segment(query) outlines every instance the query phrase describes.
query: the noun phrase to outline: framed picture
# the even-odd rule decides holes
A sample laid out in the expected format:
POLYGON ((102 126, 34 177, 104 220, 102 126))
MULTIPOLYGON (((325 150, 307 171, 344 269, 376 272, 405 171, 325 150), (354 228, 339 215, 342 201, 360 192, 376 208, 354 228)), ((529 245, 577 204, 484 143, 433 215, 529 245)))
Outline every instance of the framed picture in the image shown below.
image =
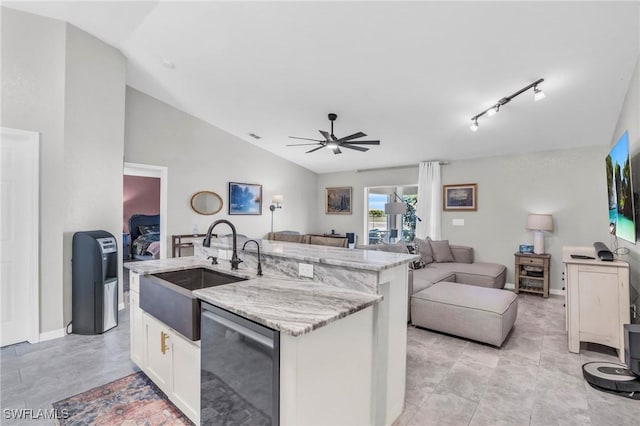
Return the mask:
POLYGON ((256 184, 252 184, 229 182, 229 192, 228 215, 261 215, 262 211, 262 185, 256 184))
POLYGON ((457 184, 455 185, 443 185, 443 210, 448 211, 477 211, 477 184, 457 184))
POLYGON ((325 214, 352 214, 351 205, 352 187, 334 187, 332 188, 326 188, 325 193, 325 214))

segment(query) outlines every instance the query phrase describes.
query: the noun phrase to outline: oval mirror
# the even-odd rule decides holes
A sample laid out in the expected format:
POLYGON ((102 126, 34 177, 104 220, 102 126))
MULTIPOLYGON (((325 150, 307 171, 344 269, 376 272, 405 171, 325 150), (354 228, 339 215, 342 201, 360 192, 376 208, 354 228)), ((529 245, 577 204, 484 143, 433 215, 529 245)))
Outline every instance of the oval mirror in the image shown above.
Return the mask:
POLYGON ((194 211, 199 214, 206 215, 212 215, 218 212, 222 209, 223 204, 223 200, 217 193, 209 191, 201 191, 194 194, 191 199, 191 206, 194 211))

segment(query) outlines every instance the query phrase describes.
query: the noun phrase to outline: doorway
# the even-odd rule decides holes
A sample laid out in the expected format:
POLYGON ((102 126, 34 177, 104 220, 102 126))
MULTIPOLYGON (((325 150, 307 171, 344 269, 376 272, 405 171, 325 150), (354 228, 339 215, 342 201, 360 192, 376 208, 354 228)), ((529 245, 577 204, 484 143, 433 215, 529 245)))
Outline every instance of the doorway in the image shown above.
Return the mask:
MULTIPOLYGON (((159 179, 160 183, 159 195, 160 233, 160 249, 158 258, 165 260, 168 256, 167 213, 167 192, 168 168, 164 166, 160 166, 125 162, 123 176, 155 178, 159 179)), ((128 220, 127 223, 123 223, 123 230, 128 231, 128 220)), ((125 200, 123 197, 123 210, 125 210, 124 205, 125 200)), ((139 213, 137 212, 130 212, 133 214, 139 213)), ((129 245, 133 242, 129 240, 129 245)), ((124 247, 125 241, 122 242, 124 247)))
POLYGON ((1 130, 0 145, 1 180, 0 189, 0 198, 2 207, 0 219, 0 301, 1 334, 0 347, 26 341, 33 343, 39 343, 39 160, 40 133, 7 128, 1 130))

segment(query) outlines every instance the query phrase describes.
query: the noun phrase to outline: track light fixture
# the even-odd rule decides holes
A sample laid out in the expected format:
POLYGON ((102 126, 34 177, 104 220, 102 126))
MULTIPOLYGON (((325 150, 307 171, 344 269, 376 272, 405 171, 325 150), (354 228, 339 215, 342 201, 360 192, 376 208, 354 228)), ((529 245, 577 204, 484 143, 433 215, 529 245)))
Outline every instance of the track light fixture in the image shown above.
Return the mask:
POLYGON ((496 114, 502 106, 506 104, 519 95, 532 88, 534 89, 534 100, 537 101, 545 98, 544 92, 537 86, 545 80, 541 78, 521 89, 509 96, 501 98, 496 104, 477 114, 471 118, 472 124, 469 129, 474 132, 478 130, 478 118, 485 116, 490 117, 496 114))

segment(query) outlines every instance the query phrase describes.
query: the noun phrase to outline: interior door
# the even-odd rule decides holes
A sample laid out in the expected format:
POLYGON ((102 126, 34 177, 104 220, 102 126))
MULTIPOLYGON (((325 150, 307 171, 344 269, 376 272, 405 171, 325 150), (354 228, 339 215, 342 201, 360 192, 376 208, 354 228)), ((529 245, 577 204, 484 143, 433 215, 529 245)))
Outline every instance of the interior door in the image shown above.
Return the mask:
POLYGON ((39 271, 38 244, 38 184, 38 155, 39 133, 3 128, 0 140, 0 199, 1 203, 0 228, 0 320, 1 324, 0 347, 25 341, 38 342, 38 311, 39 307, 38 278, 39 271))

